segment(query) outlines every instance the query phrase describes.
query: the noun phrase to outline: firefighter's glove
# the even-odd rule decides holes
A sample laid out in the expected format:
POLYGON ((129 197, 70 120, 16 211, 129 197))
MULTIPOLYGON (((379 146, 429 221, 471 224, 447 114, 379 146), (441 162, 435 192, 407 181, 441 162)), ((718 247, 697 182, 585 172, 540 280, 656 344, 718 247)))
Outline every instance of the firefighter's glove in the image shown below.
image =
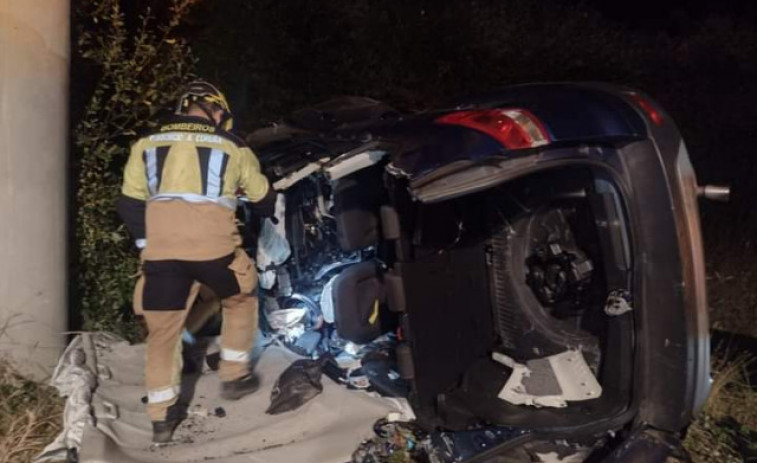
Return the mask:
POLYGON ((265 218, 274 216, 276 209, 277 194, 273 187, 270 187, 267 194, 259 201, 252 204, 253 209, 258 216, 265 218))

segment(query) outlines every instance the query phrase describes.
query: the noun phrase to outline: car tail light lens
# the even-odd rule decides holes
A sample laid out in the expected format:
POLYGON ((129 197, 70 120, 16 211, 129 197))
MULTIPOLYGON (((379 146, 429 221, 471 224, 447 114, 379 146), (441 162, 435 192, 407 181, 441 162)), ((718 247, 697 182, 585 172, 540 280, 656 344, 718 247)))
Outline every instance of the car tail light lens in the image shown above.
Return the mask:
POLYGON ((436 123, 465 126, 486 133, 500 142, 507 148, 512 150, 538 147, 548 144, 550 140, 546 130, 537 118, 527 110, 519 109, 485 109, 483 110, 470 110, 453 112, 436 119, 436 123))
POLYGON ((663 125, 664 119, 661 113, 655 108, 651 102, 642 96, 636 93, 630 93, 630 96, 634 101, 642 110, 655 125, 659 126, 663 125))

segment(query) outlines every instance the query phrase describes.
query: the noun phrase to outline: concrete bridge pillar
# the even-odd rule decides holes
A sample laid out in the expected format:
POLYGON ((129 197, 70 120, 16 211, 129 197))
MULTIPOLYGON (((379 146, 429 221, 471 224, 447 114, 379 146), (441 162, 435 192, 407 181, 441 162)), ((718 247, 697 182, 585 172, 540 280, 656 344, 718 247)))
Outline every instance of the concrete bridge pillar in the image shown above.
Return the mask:
POLYGON ((69 24, 70 8, 68 0, 0 0, 0 356, 10 359, 24 375, 39 379, 49 375, 63 346, 67 320, 67 141, 69 53, 69 24))

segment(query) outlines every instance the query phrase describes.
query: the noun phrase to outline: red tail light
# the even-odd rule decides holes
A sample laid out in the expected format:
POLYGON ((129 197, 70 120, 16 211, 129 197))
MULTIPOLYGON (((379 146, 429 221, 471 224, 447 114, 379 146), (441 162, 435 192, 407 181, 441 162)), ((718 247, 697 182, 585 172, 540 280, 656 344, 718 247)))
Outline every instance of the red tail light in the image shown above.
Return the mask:
POLYGON ((636 93, 629 93, 630 96, 655 125, 660 126, 664 123, 664 119, 662 115, 647 99, 636 93))
POLYGON ((512 150, 538 147, 548 144, 550 140, 546 130, 537 118, 527 110, 521 109, 511 109, 491 109, 459 111, 448 114, 436 119, 436 123, 465 126, 486 133, 500 142, 507 148, 512 150))

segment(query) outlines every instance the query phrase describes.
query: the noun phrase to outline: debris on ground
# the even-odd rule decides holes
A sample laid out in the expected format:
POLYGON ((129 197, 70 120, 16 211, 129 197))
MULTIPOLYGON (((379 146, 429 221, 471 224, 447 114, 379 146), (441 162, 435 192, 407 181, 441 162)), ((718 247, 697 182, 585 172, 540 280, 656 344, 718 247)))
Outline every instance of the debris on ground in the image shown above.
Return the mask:
POLYGON ((362 443, 352 456, 352 463, 425 463, 430 461, 425 443, 429 440, 429 436, 410 422, 390 422, 385 419, 380 419, 374 426, 375 437, 362 443))
POLYGON ((305 403, 323 391, 321 380, 324 365, 328 362, 333 362, 333 357, 325 355, 316 360, 308 359, 296 360, 279 376, 271 392, 271 404, 265 413, 273 415, 297 409, 305 403))
MULTIPOLYGON (((91 399, 86 405, 91 422, 87 425, 80 445, 54 447, 55 461, 64 461, 75 453, 80 461, 123 462, 153 462, 157 460, 176 463, 187 461, 236 461, 240 455, 252 454, 265 462, 316 461, 339 463, 347 462, 359 444, 373 435, 372 425, 378 419, 393 413, 406 420, 412 419, 406 411, 411 408, 405 399, 384 398, 352 390, 325 379, 321 383, 322 391, 305 406, 291 412, 272 415, 263 412, 271 406, 269 394, 262 392, 272 390, 276 379, 299 358, 285 348, 269 344, 261 347, 259 355, 254 355, 255 370, 261 377, 261 391, 232 404, 217 397, 222 383, 217 371, 203 368, 196 373, 183 376, 181 401, 187 405, 187 417, 177 427, 172 444, 157 446, 151 445, 152 428, 141 399, 144 395, 142 372, 144 368, 145 348, 144 344, 130 345, 119 339, 98 333, 81 333, 72 344, 83 351, 86 363, 79 366, 96 377, 96 387, 93 391, 85 384, 86 391, 69 391, 73 394, 89 392, 91 399), (314 451, 318 451, 317 458, 310 459, 314 451)), ((60 364, 69 365, 65 355, 60 364)))
MULTIPOLYGON (((512 440, 523 436, 529 432, 523 429, 503 426, 485 426, 474 429, 452 432, 438 431, 426 432, 413 422, 405 421, 393 422, 382 418, 374 424, 375 437, 363 442, 353 454, 352 463, 453 463, 467 460, 483 452, 512 440)), ((517 452, 516 458, 502 461, 542 461, 533 459, 531 455, 522 449, 517 452)))

